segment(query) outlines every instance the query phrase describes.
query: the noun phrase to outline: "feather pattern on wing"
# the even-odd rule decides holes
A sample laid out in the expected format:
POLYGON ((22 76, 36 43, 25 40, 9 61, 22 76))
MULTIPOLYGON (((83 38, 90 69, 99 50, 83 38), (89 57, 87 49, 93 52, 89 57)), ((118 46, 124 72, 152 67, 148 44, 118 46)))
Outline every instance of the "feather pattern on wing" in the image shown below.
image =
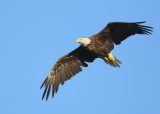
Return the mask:
POLYGON ((101 31, 93 36, 91 36, 96 38, 94 39, 99 39, 100 41, 100 39, 104 42, 106 40, 112 39, 113 42, 118 45, 119 43, 120 45, 121 41, 125 40, 127 38, 132 35, 139 34, 144 34, 149 35, 147 34, 152 34, 152 30, 153 28, 148 26, 140 25, 146 22, 135 22, 131 23, 125 22, 111 22, 109 23, 108 23, 106 27, 101 31))
POLYGON ((54 92, 55 94, 58 90, 59 85, 61 84, 63 85, 65 81, 69 80, 72 77, 81 71, 83 71, 82 70, 81 66, 85 67, 89 66, 84 62, 93 62, 93 60, 97 57, 94 54, 84 49, 84 47, 80 46, 80 47, 76 49, 70 53, 60 58, 59 59, 54 66, 47 77, 43 83, 40 88, 45 87, 44 94, 43 92, 42 98, 43 100, 46 95, 46 100, 48 99, 51 89, 52 91, 52 97, 54 96, 54 92))

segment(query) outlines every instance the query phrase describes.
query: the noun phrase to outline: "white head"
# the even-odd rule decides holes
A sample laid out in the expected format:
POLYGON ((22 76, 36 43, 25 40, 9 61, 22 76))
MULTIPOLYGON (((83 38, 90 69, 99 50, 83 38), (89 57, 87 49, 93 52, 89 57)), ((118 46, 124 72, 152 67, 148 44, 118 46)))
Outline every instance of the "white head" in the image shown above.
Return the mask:
POLYGON ((75 41, 78 43, 80 43, 84 46, 86 46, 90 44, 91 40, 88 38, 80 38, 75 41))

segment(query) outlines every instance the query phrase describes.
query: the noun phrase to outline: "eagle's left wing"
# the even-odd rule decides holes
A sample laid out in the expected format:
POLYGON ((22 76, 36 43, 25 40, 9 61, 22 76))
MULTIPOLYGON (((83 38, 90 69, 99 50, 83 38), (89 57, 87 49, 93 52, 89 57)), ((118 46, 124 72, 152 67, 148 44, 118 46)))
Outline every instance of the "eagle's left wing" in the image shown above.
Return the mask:
POLYGON ((116 44, 120 44, 121 42, 122 41, 129 37, 129 36, 137 34, 151 34, 152 30, 151 31, 152 27, 141 25, 142 23, 146 23, 144 22, 136 22, 132 23, 124 22, 112 22, 108 24, 101 32, 109 31, 109 32, 111 36, 110 36, 114 43, 116 44))

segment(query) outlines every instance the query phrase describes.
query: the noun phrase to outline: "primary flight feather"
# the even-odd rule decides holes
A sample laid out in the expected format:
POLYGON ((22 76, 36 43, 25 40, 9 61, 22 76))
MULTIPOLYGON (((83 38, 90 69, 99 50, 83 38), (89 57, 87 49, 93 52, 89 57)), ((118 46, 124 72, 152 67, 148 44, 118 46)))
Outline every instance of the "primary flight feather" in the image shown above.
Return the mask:
POLYGON ((45 80, 42 84, 40 88, 44 87, 45 89, 42 96, 42 100, 46 95, 46 100, 47 100, 49 96, 51 91, 52 91, 52 98, 54 95, 58 90, 59 85, 61 84, 63 85, 65 81, 69 80, 72 77, 81 71, 82 71, 82 67, 86 67, 88 66, 86 62, 93 62, 96 58, 100 58, 104 60, 104 62, 110 65, 115 67, 119 67, 121 63, 110 51, 114 48, 114 44, 118 45, 119 44, 124 40, 130 36, 132 35, 139 34, 151 34, 152 30, 152 27, 141 25, 145 22, 136 22, 132 23, 122 22, 112 22, 107 24, 107 25, 103 30, 96 34, 88 38, 80 38, 76 40, 76 42, 81 44, 78 48, 67 54, 59 58, 55 65, 54 66, 45 80))

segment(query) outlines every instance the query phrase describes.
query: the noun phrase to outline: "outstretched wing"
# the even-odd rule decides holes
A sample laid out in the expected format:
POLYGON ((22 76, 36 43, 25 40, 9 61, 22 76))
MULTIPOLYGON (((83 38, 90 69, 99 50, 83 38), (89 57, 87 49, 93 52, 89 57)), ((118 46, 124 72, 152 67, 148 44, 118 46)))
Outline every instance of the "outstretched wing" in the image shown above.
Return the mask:
POLYGON ((107 34, 109 33, 111 38, 115 44, 119 44, 128 37, 132 35, 139 34, 151 34, 152 30, 150 29, 154 29, 152 27, 141 25, 142 23, 146 23, 144 22, 136 22, 132 23, 122 22, 110 22, 112 23, 108 23, 108 25, 99 33, 97 34, 107 34))
POLYGON ((52 97, 54 96, 54 92, 55 94, 58 90, 59 85, 61 84, 63 85, 65 81, 69 80, 72 77, 81 71, 83 71, 82 70, 81 66, 85 67, 89 66, 84 62, 93 62, 93 60, 97 57, 94 54, 86 50, 84 47, 81 46, 76 49, 68 54, 58 59, 58 60, 52 69, 47 77, 43 83, 40 88, 42 88, 44 85, 45 89, 42 97, 42 101, 46 95, 46 101, 48 98, 51 90, 52 92, 52 97))

